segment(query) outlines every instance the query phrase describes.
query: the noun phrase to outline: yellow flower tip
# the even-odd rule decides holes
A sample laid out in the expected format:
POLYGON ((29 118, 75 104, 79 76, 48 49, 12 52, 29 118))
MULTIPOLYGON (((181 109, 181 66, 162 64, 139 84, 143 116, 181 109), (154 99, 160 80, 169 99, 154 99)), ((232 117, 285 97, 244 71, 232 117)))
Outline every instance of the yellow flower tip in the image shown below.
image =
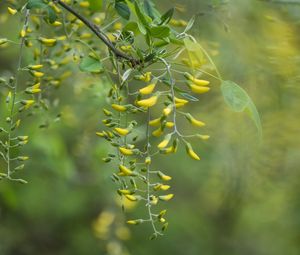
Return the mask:
POLYGON ((159 196, 159 199, 163 201, 167 201, 171 200, 174 196, 174 194, 169 194, 167 195, 159 196))
POLYGON ((121 112, 125 112, 127 109, 127 107, 122 105, 114 104, 111 105, 114 110, 121 112))
POLYGON ((119 169, 121 173, 122 173, 126 176, 129 176, 133 174, 133 173, 130 169, 123 165, 119 165, 119 169))
POLYGON ((139 93, 143 95, 147 95, 152 93, 156 85, 155 83, 151 84, 150 84, 143 88, 139 90, 139 93))
POLYGON ((7 10, 9 14, 14 15, 17 13, 17 10, 13 8, 8 7, 7 10))
POLYGON ((196 119, 190 114, 189 113, 185 115, 185 116, 189 122, 193 125, 198 127, 202 127, 206 125, 205 123, 196 119))
POLYGON ((193 92, 198 94, 202 94, 207 93, 210 89, 209 87, 201 86, 195 84, 191 84, 189 85, 192 91, 193 92))
POLYGON ((43 72, 35 71, 31 71, 31 73, 34 77, 39 78, 43 77, 44 75, 44 73, 43 72))
POLYGON ((199 86, 206 86, 210 84, 210 82, 206 80, 203 80, 194 78, 192 81, 193 83, 199 86))
POLYGON ((159 96, 153 96, 147 99, 137 101, 137 105, 141 107, 145 107, 148 108, 153 106, 157 103, 158 97, 159 96))
POLYGON ((123 128, 114 128, 114 132, 115 131, 120 135, 125 136, 129 134, 131 132, 127 129, 123 128))
POLYGON ((131 45, 122 45, 124 46, 120 46, 120 49, 125 52, 127 52, 131 51, 132 47, 131 45))
POLYGON ((122 147, 119 147, 120 154, 121 153, 124 155, 129 156, 134 154, 133 150, 122 147))
POLYGON ((152 79, 151 78, 152 73, 150 72, 146 72, 146 73, 142 75, 138 75, 134 77, 136 79, 141 81, 148 82, 152 79))

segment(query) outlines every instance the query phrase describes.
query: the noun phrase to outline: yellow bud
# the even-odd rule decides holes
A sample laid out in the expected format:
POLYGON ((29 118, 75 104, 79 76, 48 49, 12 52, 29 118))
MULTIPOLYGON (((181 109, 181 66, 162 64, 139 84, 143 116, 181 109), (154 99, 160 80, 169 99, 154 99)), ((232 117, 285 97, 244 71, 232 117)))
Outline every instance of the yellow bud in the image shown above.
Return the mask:
POLYGON ((120 47, 121 50, 125 52, 129 52, 132 48, 132 46, 130 45, 124 45, 120 47))
POLYGON ((58 21, 53 22, 51 25, 56 26, 57 27, 62 25, 62 23, 58 21))
POLYGON ((168 144, 172 136, 173 135, 169 134, 165 136, 164 140, 160 143, 159 144, 157 147, 160 149, 165 148, 168 144))
POLYGON ((79 6, 84 8, 88 8, 90 5, 89 1, 83 1, 79 3, 79 6))
POLYGON ((43 72, 35 71, 31 71, 31 73, 34 77, 39 78, 43 77, 44 75, 44 73, 43 72))
POLYGON ((172 106, 169 106, 163 109, 163 114, 164 116, 168 116, 172 111, 172 106))
POLYGON ((187 100, 175 97, 174 99, 176 104, 177 103, 187 104, 189 101, 187 100))
POLYGON ((146 108, 154 106, 157 102, 158 96, 154 96, 150 97, 150 98, 138 101, 137 100, 137 105, 141 107, 146 107, 146 108))
POLYGON ((161 122, 161 118, 156 118, 158 119, 154 119, 150 121, 149 120, 149 125, 152 126, 159 126, 161 122))
POLYGON ((158 137, 162 135, 163 134, 163 130, 160 128, 157 129, 152 132, 152 134, 153 136, 158 137))
POLYGON ((23 38, 26 36, 26 32, 23 28, 20 32, 20 37, 23 38))
POLYGON ((137 197, 133 195, 125 195, 125 197, 129 200, 135 202, 133 201, 138 201, 139 200, 138 197, 137 197))
POLYGON ((191 87, 192 92, 199 94, 203 94, 209 91, 210 89, 209 87, 201 86, 193 84, 189 84, 190 89, 191 87))
POLYGON ((123 26, 121 22, 116 22, 113 27, 114 30, 121 30, 123 26))
POLYGON ((167 128, 171 128, 174 127, 175 123, 174 125, 174 122, 166 122, 165 125, 167 128))
POLYGON ((127 110, 127 107, 122 105, 114 104, 111 105, 114 110, 121 112, 123 112, 127 110))
POLYGON ((211 137, 208 135, 203 135, 197 134, 196 136, 201 139, 203 140, 207 140, 211 137))
POLYGON ((164 181, 169 181, 173 178, 170 176, 166 175, 161 172, 158 172, 157 174, 160 179, 164 181))
POLYGON ((146 156, 145 163, 146 164, 148 165, 151 164, 151 157, 148 156, 147 158, 146 156))
POLYGON ((192 159, 196 160, 200 160, 200 158, 193 150, 192 146, 188 143, 186 145, 186 150, 188 154, 192 159))
POLYGON ((129 220, 128 219, 127 224, 133 225, 137 225, 143 223, 143 220, 139 220, 141 219, 137 220, 129 220))
POLYGON ((196 119, 190 114, 189 113, 185 115, 185 116, 189 122, 193 125, 198 127, 202 127, 205 126, 205 123, 196 119))
POLYGON ((126 167, 122 165, 119 165, 119 169, 121 173, 122 173, 126 176, 129 176, 133 174, 133 172, 129 169, 126 167))
POLYGON ((7 10, 9 14, 14 15, 17 13, 17 10, 9 7, 8 6, 7 10))
POLYGON ((145 74, 136 76, 135 75, 135 79, 140 80, 145 82, 149 82, 151 79, 151 77, 152 73, 150 72, 146 72, 145 74))
POLYGON ((130 149, 125 148, 123 147, 119 147, 119 151, 124 155, 125 155, 129 156, 134 154, 134 152, 130 149))
POLYGON ((172 199, 174 196, 174 194, 169 194, 167 195, 159 196, 159 199, 164 201, 168 201, 172 199))
POLYGON ((31 65, 27 67, 32 70, 37 70, 42 68, 44 66, 42 64, 38 64, 36 65, 31 65))
POLYGON ((54 46, 56 44, 57 40, 58 39, 51 39, 40 37, 39 36, 39 41, 44 45, 50 47, 54 46))
POLYGON ((126 136, 128 134, 129 134, 130 131, 128 129, 120 128, 114 128, 114 129, 119 135, 126 136))
POLYGON ((157 84, 154 83, 150 84, 143 88, 139 90, 140 94, 144 95, 151 94, 153 91, 156 85, 157 84))

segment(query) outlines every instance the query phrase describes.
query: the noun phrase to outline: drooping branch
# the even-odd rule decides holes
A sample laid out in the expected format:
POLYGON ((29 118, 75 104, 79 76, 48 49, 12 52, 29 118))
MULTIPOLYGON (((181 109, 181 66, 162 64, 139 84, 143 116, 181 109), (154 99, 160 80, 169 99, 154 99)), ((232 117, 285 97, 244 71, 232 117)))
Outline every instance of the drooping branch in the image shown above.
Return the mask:
POLYGON ((55 3, 59 5, 72 14, 80 20, 98 37, 113 53, 116 57, 124 59, 130 62, 133 67, 137 66, 137 65, 141 64, 141 60, 137 59, 134 58, 128 55, 117 49, 110 39, 107 36, 97 25, 90 21, 75 10, 72 7, 60 0, 51 0, 55 3))

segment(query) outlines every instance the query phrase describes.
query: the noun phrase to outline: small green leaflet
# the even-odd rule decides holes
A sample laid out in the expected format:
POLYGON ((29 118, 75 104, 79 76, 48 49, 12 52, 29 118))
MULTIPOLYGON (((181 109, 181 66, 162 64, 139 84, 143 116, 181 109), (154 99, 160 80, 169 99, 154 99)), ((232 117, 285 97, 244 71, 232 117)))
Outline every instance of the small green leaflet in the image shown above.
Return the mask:
POLYGON ((246 111, 254 122, 257 128, 260 137, 262 137, 262 130, 260 117, 255 105, 245 90, 235 83, 231 81, 223 81, 221 85, 221 89, 225 102, 233 111, 237 112, 241 112, 246 111))
POLYGON ((89 56, 90 57, 84 57, 81 61, 80 66, 79 64, 79 69, 83 72, 99 73, 99 72, 103 71, 103 67, 100 61, 96 59, 89 56))
POLYGON ((161 39, 164 38, 168 37, 170 34, 170 28, 166 26, 157 26, 159 27, 154 27, 150 28, 150 33, 152 36, 152 37, 161 39))
POLYGON ((127 20, 131 19, 130 18, 130 10, 126 3, 124 2, 116 1, 115 6, 115 8, 118 14, 123 18, 127 20))

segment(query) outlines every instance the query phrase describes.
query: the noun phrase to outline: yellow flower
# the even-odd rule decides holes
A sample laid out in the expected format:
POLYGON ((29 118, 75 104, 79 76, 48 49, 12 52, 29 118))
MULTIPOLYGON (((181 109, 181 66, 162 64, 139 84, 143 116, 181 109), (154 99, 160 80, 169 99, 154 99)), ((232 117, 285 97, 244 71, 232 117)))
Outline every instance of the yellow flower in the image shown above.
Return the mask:
POLYGON ((119 169, 121 173, 122 173, 126 176, 129 176, 133 174, 133 171, 132 171, 128 168, 122 165, 119 165, 119 169))
POLYGON ((200 158, 193 150, 192 146, 188 143, 186 145, 186 150, 188 154, 192 159, 196 160, 200 160, 200 158))
POLYGON ((190 89, 191 87, 192 92, 199 94, 203 94, 208 92, 210 89, 209 87, 201 86, 193 84, 189 84, 190 89))
POLYGON ((84 8, 88 8, 90 5, 89 1, 83 1, 79 3, 79 6, 84 8))
POLYGON ((164 201, 168 201, 172 199, 174 196, 174 194, 169 194, 167 195, 159 196, 159 199, 164 201))
POLYGON ((8 6, 7 10, 9 14, 14 15, 17 13, 17 10, 9 7, 8 6))
POLYGON ((31 107, 35 102, 34 100, 22 100, 21 102, 24 106, 25 109, 27 109, 31 107))
POLYGON ((187 100, 175 97, 174 99, 176 104, 179 103, 186 104, 190 101, 187 100))
POLYGON ((154 83, 150 84, 143 88, 139 90, 140 94, 144 95, 151 94, 153 91, 156 85, 157 84, 154 83))
POLYGON ((139 198, 133 195, 125 195, 126 198, 131 201, 138 201, 139 199, 139 198))
POLYGON ((122 105, 114 104, 111 105, 114 110, 121 112, 123 112, 127 110, 127 107, 122 105))
POLYGON ((160 143, 159 144, 157 147, 160 149, 165 148, 168 144, 172 136, 173 135, 169 134, 165 136, 164 140, 160 143))
POLYGON ((128 219, 127 224, 133 225, 137 225, 143 223, 143 220, 139 219, 137 220, 129 220, 128 219))
POLYGON ((140 80, 145 82, 149 82, 151 79, 151 77, 152 73, 150 72, 146 72, 146 73, 142 75, 138 75, 134 77, 135 79, 140 80))
POLYGON ((121 50, 125 52, 129 52, 132 48, 132 46, 130 45, 124 45, 120 47, 121 50))
POLYGON ((20 32, 20 37, 23 38, 26 36, 26 32, 23 28, 20 32))
POLYGON ((173 178, 170 176, 166 175, 159 171, 157 174, 160 179, 164 181, 169 181, 173 178))
POLYGON ((203 135, 197 134, 196 136, 201 139, 203 140, 207 140, 211 137, 208 135, 203 135))
POLYGON ((43 77, 44 75, 44 73, 42 72, 35 71, 31 71, 31 73, 34 77, 39 78, 43 77))
POLYGON ((28 68, 32 70, 37 70, 42 68, 44 66, 42 64, 39 64, 35 65, 29 65, 28 68))
POLYGON ((154 96, 150 97, 150 98, 138 101, 137 100, 137 105, 141 107, 146 107, 146 108, 154 106, 157 102, 158 96, 154 96))
POLYGON ((201 86, 205 86, 209 85, 210 82, 206 80, 197 79, 197 78, 186 72, 184 75, 186 78, 196 85, 201 86))
POLYGON ((163 130, 160 128, 157 129, 152 132, 152 134, 153 136, 158 137, 162 135, 163 134, 163 130))
POLYGON ((149 120, 149 125, 152 126, 159 126, 161 122, 161 118, 156 118, 158 119, 154 119, 150 121, 149 120))
POLYGON ((163 114, 164 116, 168 116, 172 111, 172 106, 169 106, 163 109, 163 114))
POLYGON ((193 125, 198 127, 202 127, 205 126, 205 123, 196 119, 190 114, 189 113, 185 115, 185 116, 189 122, 193 125))
POLYGON ((134 154, 133 150, 122 147, 119 147, 119 151, 124 155, 125 155, 129 156, 134 154))
POLYGON ((114 129, 119 135, 126 136, 128 134, 129 134, 130 131, 128 129, 122 128, 114 128, 114 129))
POLYGON ((44 45, 50 47, 54 46, 56 44, 57 40, 58 39, 50 39, 42 37, 39 37, 39 41, 44 45))

